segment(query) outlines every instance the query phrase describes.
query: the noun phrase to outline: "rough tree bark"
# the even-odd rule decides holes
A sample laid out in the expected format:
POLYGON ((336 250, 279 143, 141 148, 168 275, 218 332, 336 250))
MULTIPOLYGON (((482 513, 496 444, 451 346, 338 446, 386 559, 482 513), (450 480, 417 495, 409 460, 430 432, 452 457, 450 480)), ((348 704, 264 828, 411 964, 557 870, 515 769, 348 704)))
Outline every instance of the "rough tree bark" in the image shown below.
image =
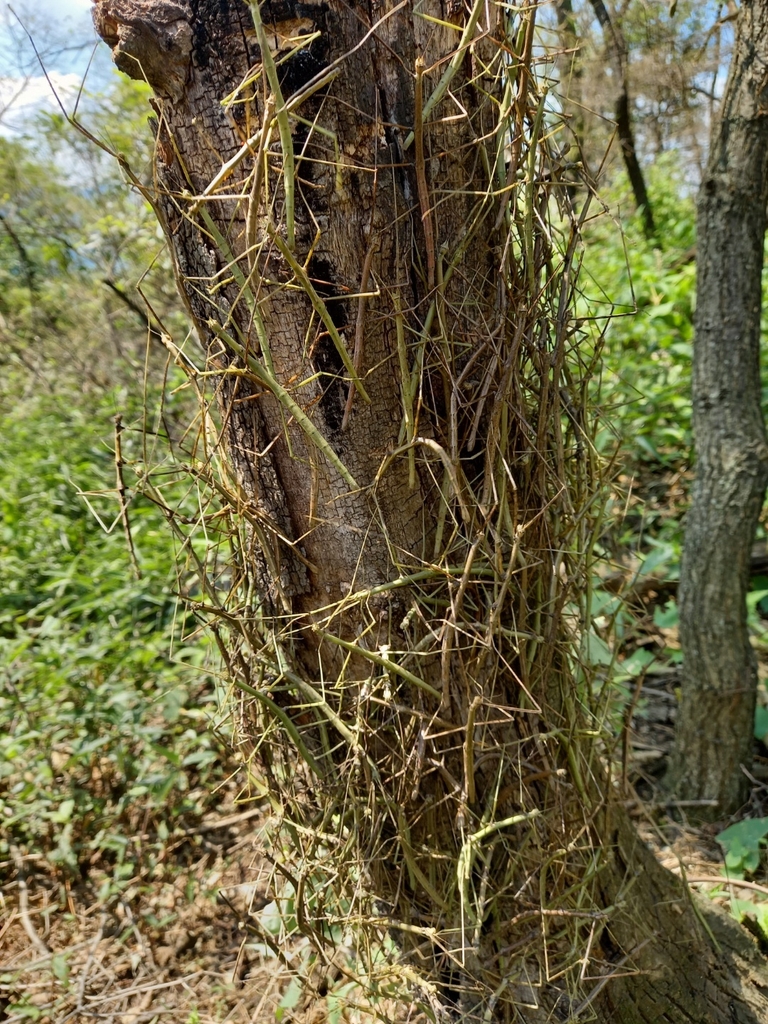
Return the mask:
POLYGON ((583 110, 583 70, 581 52, 581 43, 576 16, 574 12, 572 0, 557 0, 556 11, 559 41, 559 52, 556 59, 557 83, 557 91, 564 108, 564 114, 568 119, 573 138, 573 160, 584 159, 582 148, 584 123, 583 110))
POLYGON ((682 697, 670 783, 682 798, 718 800, 713 817, 732 813, 742 805, 750 785, 742 769, 751 765, 757 674, 747 628, 745 599, 748 588, 750 551, 768 480, 768 451, 761 404, 760 352, 761 288, 768 195, 768 2, 754 0, 741 4, 731 67, 698 200, 697 301, 692 390, 696 462, 696 476, 686 530, 680 589, 680 630, 684 656, 682 697))
POLYGON ((153 200, 172 249, 181 288, 208 362, 203 373, 177 351, 198 389, 214 378, 219 412, 206 418, 215 435, 196 470, 205 475, 220 437, 231 468, 215 486, 238 523, 239 605, 217 609, 221 590, 207 589, 215 634, 231 630, 222 651, 236 684, 253 698, 251 730, 298 852, 288 871, 298 926, 323 950, 322 921, 339 912, 330 892, 347 878, 348 914, 400 942, 402 982, 441 1019, 622 1022, 759 1022, 768 1014, 768 978, 754 944, 734 925, 693 904, 678 880, 658 867, 610 796, 610 785, 568 636, 589 523, 589 446, 584 443, 588 374, 577 384, 570 262, 578 236, 575 225, 558 252, 546 220, 557 196, 532 61, 535 2, 497 17, 484 0, 463 4, 265 0, 255 18, 242 0, 97 0, 94 21, 122 71, 148 81, 155 93, 157 152, 153 200), (282 760, 269 744, 278 730, 294 745, 282 760))
POLYGON ((589 0, 603 31, 613 71, 618 83, 618 90, 615 103, 617 134, 625 166, 637 207, 641 214, 645 233, 648 238, 652 238, 656 232, 653 214, 643 172, 637 154, 632 123, 632 112, 630 95, 627 45, 620 27, 610 14, 603 0, 589 0))

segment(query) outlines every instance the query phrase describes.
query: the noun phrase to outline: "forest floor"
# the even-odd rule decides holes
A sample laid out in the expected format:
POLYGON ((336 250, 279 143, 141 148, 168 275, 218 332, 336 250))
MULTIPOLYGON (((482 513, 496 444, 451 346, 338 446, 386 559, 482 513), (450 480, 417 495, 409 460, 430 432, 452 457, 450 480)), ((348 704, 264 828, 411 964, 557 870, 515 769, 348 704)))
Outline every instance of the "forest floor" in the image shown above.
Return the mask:
POLYGON ((166 878, 138 879, 115 898, 100 901, 90 880, 79 885, 62 883, 42 860, 27 859, 21 884, 18 875, 1 889, 4 919, 0 941, 0 1020, 64 1024, 98 1020, 120 1024, 171 1021, 175 1024, 275 1022, 281 1016, 276 1012, 293 976, 290 963, 261 953, 251 918, 266 905, 263 886, 270 870, 258 838, 266 809, 259 807, 239 811, 229 802, 215 815, 209 815, 176 853, 184 865, 169 863, 166 878))
MULTIPOLYGON (((261 1024, 338 1022, 349 1019, 337 994, 346 982, 342 966, 332 965, 299 984, 307 941, 298 936, 287 943, 264 933, 267 882, 273 869, 260 838, 269 805, 238 808, 231 797, 216 814, 205 817, 197 829, 170 846, 166 878, 134 879, 117 898, 98 899, 98 876, 77 886, 57 879, 42 858, 29 857, 0 890, 3 919, 0 928, 0 1020, 15 1024, 82 1024, 96 1020, 112 1024, 261 1024), (280 955, 270 948, 270 941, 280 946, 280 955)), ((727 909, 732 899, 755 900, 756 890, 768 896, 768 889, 758 881, 729 883, 723 878, 723 854, 715 838, 723 823, 696 829, 686 821, 686 808, 663 803, 655 782, 669 749, 673 728, 674 674, 647 678, 645 701, 633 724, 628 768, 630 809, 644 840, 653 846, 661 863, 727 909)), ((768 761, 757 758, 751 814, 767 812, 768 787, 756 777, 768 775, 768 761)), ((411 1016, 401 1004, 396 1017, 404 1020, 411 1016)))
MULTIPOLYGON (((268 802, 238 803, 235 772, 216 806, 194 827, 173 832, 155 868, 110 889, 108 867, 96 862, 79 882, 64 879, 41 854, 0 863, 0 1020, 9 1024, 85 1024, 96 1020, 111 1024, 320 1024, 340 1024, 351 1019, 347 1009, 354 1006, 356 1020, 373 1019, 355 1000, 356 991, 345 970, 344 950, 327 965, 307 971, 309 942, 299 935, 284 936, 276 911, 270 918, 269 885, 275 869, 263 838, 270 811, 268 802)), ((617 798, 624 798, 643 840, 654 849, 660 862, 708 898, 743 917, 754 905, 759 920, 768 885, 765 861, 748 882, 725 879, 723 853, 716 836, 730 821, 694 827, 695 809, 667 801, 659 785, 672 747, 679 681, 675 664, 662 657, 637 679, 629 694, 630 728, 617 737, 617 798)), ((768 759, 759 745, 751 771, 751 800, 740 817, 757 818, 768 815, 768 759)), ((653 625, 653 607, 665 596, 650 589, 641 600, 648 602, 640 639, 668 652, 676 647, 675 630, 653 625)), ((416 1023, 416 1009, 402 1004, 377 1009, 391 1019, 416 1023)), ((757 926, 751 929, 763 947, 766 938, 757 926)), ((765 654, 761 654, 761 675, 768 676, 765 654)), ((131 838, 140 848, 142 835, 131 838)))

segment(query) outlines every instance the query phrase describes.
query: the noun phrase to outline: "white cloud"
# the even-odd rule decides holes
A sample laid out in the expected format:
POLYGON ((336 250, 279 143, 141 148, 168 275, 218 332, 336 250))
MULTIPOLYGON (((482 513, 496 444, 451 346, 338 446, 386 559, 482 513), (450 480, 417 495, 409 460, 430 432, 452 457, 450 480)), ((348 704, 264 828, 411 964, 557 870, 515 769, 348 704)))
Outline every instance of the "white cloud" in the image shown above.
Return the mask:
POLYGON ((56 111, 60 109, 53 91, 54 89, 67 110, 70 110, 82 82, 80 74, 51 71, 49 75, 50 82, 41 74, 26 78, 10 76, 0 76, 0 134, 11 135, 37 112, 44 110, 56 111))

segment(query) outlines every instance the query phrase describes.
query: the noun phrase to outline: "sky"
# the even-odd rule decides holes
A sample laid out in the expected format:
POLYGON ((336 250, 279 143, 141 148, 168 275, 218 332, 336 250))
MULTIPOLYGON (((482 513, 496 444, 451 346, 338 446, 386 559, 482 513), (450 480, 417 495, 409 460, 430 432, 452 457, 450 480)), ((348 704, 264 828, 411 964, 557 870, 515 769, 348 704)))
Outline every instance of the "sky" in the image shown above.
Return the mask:
POLYGON ((67 109, 71 110, 92 57, 91 68, 88 72, 87 87, 95 90, 103 86, 111 74, 111 62, 107 46, 98 42, 91 21, 92 0, 17 0, 11 4, 18 17, 3 3, 5 10, 0 16, 0 134, 11 136, 18 134, 33 115, 42 110, 57 110, 58 106, 51 85, 67 109), (43 61, 50 83, 42 72, 40 64, 26 35, 24 27, 32 37, 43 61))

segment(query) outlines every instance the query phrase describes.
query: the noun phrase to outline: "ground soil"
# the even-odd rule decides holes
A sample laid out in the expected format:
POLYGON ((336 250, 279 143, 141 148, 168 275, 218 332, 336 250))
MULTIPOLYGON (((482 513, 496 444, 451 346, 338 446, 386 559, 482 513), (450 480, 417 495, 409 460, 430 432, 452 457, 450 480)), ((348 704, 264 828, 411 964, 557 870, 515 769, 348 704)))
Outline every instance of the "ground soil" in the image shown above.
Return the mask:
POLYGON ((292 975, 291 966, 260 950, 248 919, 266 903, 261 886, 269 871, 258 838, 265 811, 258 806, 234 807, 231 802, 219 815, 208 817, 189 841, 183 859, 190 863, 182 871, 170 863, 161 877, 133 880, 118 897, 112 893, 100 900, 92 882, 76 884, 55 877, 45 861, 26 860, 27 915, 40 941, 32 942, 23 918, 18 877, 7 881, 2 891, 3 926, 0 941, 0 1021, 38 1020, 41 1024, 75 1024, 96 1019, 123 1024, 168 1020, 180 1024, 276 1021, 276 1009, 292 975), (45 955, 41 942, 52 952, 45 955))
MULTIPOLYGON (((278 1022, 305 1024, 373 1019, 350 986, 344 959, 307 971, 308 940, 264 931, 269 914, 268 888, 274 867, 261 839, 269 812, 267 803, 238 803, 234 788, 215 814, 210 814, 193 830, 170 841, 166 863, 156 867, 152 876, 127 880, 119 894, 100 890, 106 875, 96 871, 77 884, 58 875, 44 858, 26 855, 21 874, 10 861, 0 865, 0 1021, 49 1024, 83 1024, 97 1020, 115 1024, 224 1024, 274 1024, 278 1022)), ((686 877, 691 885, 728 909, 734 898, 760 903, 768 898, 768 872, 764 867, 746 884, 725 880, 722 852, 715 837, 731 820, 695 827, 691 821, 696 809, 668 802, 659 784, 673 739, 677 679, 674 668, 647 674, 636 703, 625 753, 625 798, 641 834, 665 867, 686 877)), ((742 817, 768 816, 768 759, 758 751, 751 769, 752 795, 742 817)), ((392 1019, 416 1021, 414 1008, 401 1004, 385 1015, 392 1019)))

